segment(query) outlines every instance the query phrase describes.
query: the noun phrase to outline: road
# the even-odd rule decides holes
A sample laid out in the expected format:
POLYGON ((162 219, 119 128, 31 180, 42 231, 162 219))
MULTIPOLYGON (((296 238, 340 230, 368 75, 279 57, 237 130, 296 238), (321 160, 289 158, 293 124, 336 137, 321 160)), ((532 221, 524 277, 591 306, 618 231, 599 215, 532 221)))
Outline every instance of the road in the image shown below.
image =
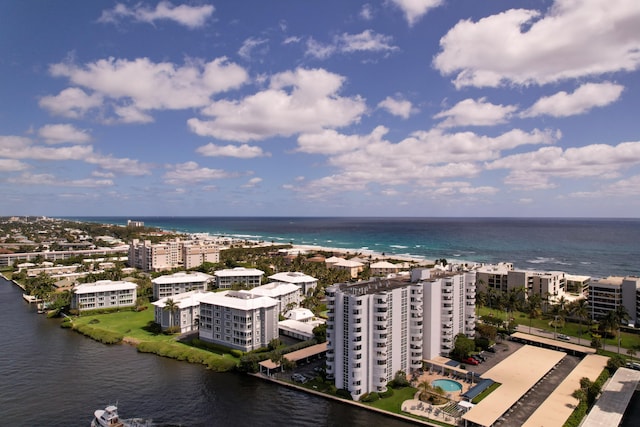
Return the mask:
MULTIPOLYGON (((523 325, 517 325, 517 331, 547 338, 554 339, 554 332, 540 329, 534 327, 530 328, 529 326, 523 325)), ((626 356, 626 348, 619 348, 613 345, 605 344, 603 349, 610 352, 616 353, 620 352, 621 355, 626 356)), ((569 340, 560 340, 563 341, 590 347, 590 341, 583 338, 579 340, 575 337, 569 337, 569 340)))

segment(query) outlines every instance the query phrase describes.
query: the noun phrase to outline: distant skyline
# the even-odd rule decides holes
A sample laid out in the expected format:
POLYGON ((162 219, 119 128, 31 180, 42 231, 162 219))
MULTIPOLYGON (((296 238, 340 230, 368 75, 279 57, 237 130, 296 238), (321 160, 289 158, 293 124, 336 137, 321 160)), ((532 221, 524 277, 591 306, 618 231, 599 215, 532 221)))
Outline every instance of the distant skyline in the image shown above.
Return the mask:
POLYGON ((89 216, 271 216, 548 217, 640 217, 640 2, 636 0, 491 0, 453 0, 307 1, 294 0, 182 1, 68 1, 5 0, 0 5, 0 215, 89 216))

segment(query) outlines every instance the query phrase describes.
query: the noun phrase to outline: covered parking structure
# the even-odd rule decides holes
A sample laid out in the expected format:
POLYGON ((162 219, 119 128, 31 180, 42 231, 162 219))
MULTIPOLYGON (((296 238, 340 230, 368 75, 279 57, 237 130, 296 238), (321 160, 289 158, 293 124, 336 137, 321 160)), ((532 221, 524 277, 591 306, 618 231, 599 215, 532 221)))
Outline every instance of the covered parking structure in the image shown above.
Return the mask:
POLYGON ((582 357, 589 354, 596 354, 596 349, 571 343, 569 342, 556 340, 548 338, 520 332, 515 332, 509 337, 513 341, 520 342, 526 344, 562 351, 575 356, 582 357))
MULTIPOLYGON (((318 357, 326 353, 328 342, 323 342, 325 343, 318 344, 288 353, 283 355, 283 358, 297 363, 300 361, 309 361, 311 358, 318 357)), ((264 373, 268 375, 281 370, 281 363, 276 363, 271 360, 265 360, 259 363, 260 369, 260 373, 264 373)))

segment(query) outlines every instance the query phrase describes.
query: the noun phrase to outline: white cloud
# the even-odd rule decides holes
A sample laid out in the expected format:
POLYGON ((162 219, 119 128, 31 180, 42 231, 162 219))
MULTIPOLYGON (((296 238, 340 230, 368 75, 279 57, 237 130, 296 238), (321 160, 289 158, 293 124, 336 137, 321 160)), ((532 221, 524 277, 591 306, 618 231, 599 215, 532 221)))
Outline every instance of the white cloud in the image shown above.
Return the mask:
POLYGON ((607 82, 602 83, 588 83, 583 85, 576 89, 572 94, 562 91, 550 96, 540 98, 532 107, 520 114, 523 117, 534 117, 542 115, 549 115, 555 117, 564 117, 586 113, 594 107, 602 107, 617 101, 624 90, 624 86, 607 82))
POLYGON ((378 103, 378 107, 384 109, 393 115, 401 117, 405 119, 409 118, 412 113, 416 112, 411 102, 407 100, 397 98, 387 97, 382 101, 378 103))
MULTIPOLYGON (((168 62, 154 63, 147 58, 139 58, 131 61, 124 59, 104 59, 81 66, 70 63, 58 63, 50 66, 50 71, 53 76, 68 78, 71 83, 95 91, 88 99, 94 100, 107 98, 113 100, 116 104, 113 108, 120 121, 148 123, 152 119, 146 112, 150 110, 170 109, 182 109, 202 107, 209 103, 212 95, 240 87, 248 80, 248 74, 242 67, 227 61, 225 57, 215 59, 207 63, 199 60, 192 60, 181 67, 168 62)), ((57 113, 63 115, 78 114, 87 110, 80 110, 78 104, 69 100, 67 114, 62 106, 57 106, 57 113)), ((87 101, 87 97, 80 95, 81 89, 67 89, 67 95, 74 100, 87 101)), ((51 109, 55 98, 43 98, 40 104, 51 109)))
POLYGON ((321 43, 312 38, 307 39, 307 48, 306 55, 312 56, 318 59, 326 59, 336 53, 342 53, 344 54, 356 52, 389 52, 398 50, 398 47, 392 44, 394 38, 385 35, 376 33, 369 29, 357 34, 344 33, 333 38, 332 42, 328 44, 321 43))
POLYGON ((39 106, 45 109, 51 113, 57 115, 75 119, 84 117, 86 113, 92 109, 98 108, 102 105, 103 99, 101 95, 97 93, 89 95, 79 88, 66 88, 57 95, 42 97, 39 102, 39 106))
POLYGON ((606 185, 594 191, 586 192, 575 192, 570 194, 569 196, 575 198, 590 198, 615 197, 622 197, 627 198, 640 196, 640 175, 635 175, 606 185))
POLYGON ((210 157, 231 157, 247 159, 266 156, 270 156, 270 154, 263 151, 261 147, 247 145, 246 143, 239 146, 233 145, 229 145, 221 146, 210 143, 209 144, 199 147, 195 150, 200 154, 210 157))
POLYGON ((551 188, 555 185, 550 182, 551 178, 577 179, 591 177, 598 177, 604 179, 609 179, 618 177, 622 170, 640 164, 640 142, 625 142, 614 146, 603 144, 594 144, 575 148, 543 147, 536 151, 507 156, 487 164, 487 169, 506 169, 510 171, 504 182, 515 187, 529 189, 538 189, 551 188))
POLYGON ((13 172, 25 170, 29 167, 27 164, 14 159, 0 159, 0 172, 13 172))
POLYGON ((352 34, 344 33, 337 38, 339 51, 347 53, 358 51, 389 51, 399 49, 391 44, 393 39, 393 37, 375 33, 371 30, 366 30, 358 34, 352 34))
MULTIPOLYGON (((499 158, 503 151, 530 144, 548 144, 554 142, 560 135, 556 132, 535 130, 529 133, 516 129, 495 137, 482 136, 471 132, 445 133, 440 129, 415 132, 408 138, 396 143, 383 140, 388 130, 380 125, 369 135, 341 135, 331 129, 314 135, 301 135, 298 140, 298 151, 310 153, 320 153, 329 155, 328 164, 335 169, 335 173, 304 184, 299 190, 306 195, 314 191, 318 195, 329 194, 337 188, 362 191, 370 184, 374 183, 388 188, 392 186, 423 187, 439 187, 443 180, 474 177, 484 169, 482 162, 499 158)), ((467 184, 455 187, 451 192, 468 195, 493 193, 497 191, 494 187, 484 186, 474 187, 467 184)))
POLYGON ((632 71, 638 69, 640 62, 640 33, 637 29, 637 24, 640 20, 640 3, 636 0, 556 0, 546 14, 536 10, 513 9, 475 21, 465 20, 458 22, 440 41, 441 51, 434 59, 434 66, 444 75, 456 74, 454 81, 455 87, 474 86, 479 87, 486 86, 495 87, 508 82, 521 85, 534 84, 544 84, 620 71, 632 71))
POLYGON ((50 125, 46 125, 39 129, 38 134, 47 144, 70 143, 85 143, 91 141, 91 137, 86 130, 81 130, 76 128, 70 124, 52 124, 50 125))
POLYGON ((363 5, 361 9, 359 14, 360 18, 366 21, 369 21, 373 19, 373 9, 371 5, 367 3, 363 5))
MULTIPOLYGON (((241 47, 238 52, 238 55, 247 60, 251 58, 252 53, 255 49, 268 43, 268 39, 261 39, 250 37, 243 42, 241 47)), ((268 51, 268 46, 264 46, 260 53, 264 54, 268 51)))
POLYGON ((88 156, 84 159, 87 163, 96 165, 108 171, 124 175, 135 176, 149 175, 151 167, 149 164, 141 163, 137 159, 121 158, 115 158, 109 155, 94 154, 88 156))
POLYGON ((153 10, 142 4, 138 4, 132 8, 127 7, 125 4, 119 3, 112 9, 103 11, 98 21, 104 23, 116 23, 123 18, 129 18, 135 21, 153 24, 157 20, 170 20, 187 27, 191 29, 202 27, 215 10, 212 5, 193 6, 183 5, 174 6, 170 1, 160 1, 153 10))
POLYGON ((516 106, 509 105, 505 106, 486 102, 486 98, 481 98, 477 100, 471 99, 466 99, 460 102, 448 110, 436 114, 433 118, 440 119, 445 118, 445 120, 438 125, 442 127, 479 126, 491 126, 499 124, 506 123, 513 113, 517 110, 516 106))
POLYGON ((86 179, 65 179, 49 174, 33 174, 25 173, 19 176, 9 178, 8 182, 15 184, 22 185, 52 186, 61 187, 84 187, 88 188, 107 187, 113 185, 113 181, 107 179, 97 180, 88 178, 86 179))
POLYGON ((401 9, 404 13, 409 26, 413 26, 417 21, 431 9, 439 6, 443 0, 391 0, 391 2, 401 9))
POLYGON ((116 175, 112 172, 93 171, 91 174, 93 176, 101 178, 114 178, 115 176, 116 175))
POLYGON ((283 42, 284 45, 296 43, 298 43, 302 41, 302 38, 298 36, 289 36, 291 37, 287 37, 283 42))
POLYGON ((183 183, 193 184, 231 177, 235 175, 220 169, 212 169, 204 167, 200 167, 196 162, 191 161, 183 163, 169 166, 169 171, 165 173, 164 178, 166 183, 174 185, 185 184, 183 183))
POLYGON ((302 132, 316 132, 326 128, 342 127, 358 121, 366 109, 365 101, 358 97, 342 97, 337 94, 345 81, 344 77, 321 69, 298 69, 277 74, 271 77, 269 88, 238 101, 221 100, 213 103, 201 112, 206 115, 213 117, 213 120, 188 119, 189 128, 198 135, 215 137, 219 139, 243 142, 265 139, 274 136, 289 136, 302 132))
POLYGON ((264 179, 257 177, 253 177, 255 178, 251 178, 246 184, 242 185, 243 188, 253 188, 259 185, 263 180, 264 179))

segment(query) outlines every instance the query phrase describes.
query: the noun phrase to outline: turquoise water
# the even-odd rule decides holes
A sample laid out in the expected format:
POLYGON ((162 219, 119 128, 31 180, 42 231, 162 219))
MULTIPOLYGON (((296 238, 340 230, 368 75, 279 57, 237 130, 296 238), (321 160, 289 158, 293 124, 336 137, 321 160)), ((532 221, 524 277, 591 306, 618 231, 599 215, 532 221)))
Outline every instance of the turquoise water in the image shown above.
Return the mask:
POLYGON ((441 387, 444 391, 449 392, 457 392, 462 390, 462 386, 459 382, 447 379, 438 379, 431 382, 432 386, 437 387, 435 386, 441 387))
POLYGON ((431 260, 438 259, 474 261, 487 263, 512 262, 517 269, 528 269, 544 271, 563 271, 567 273, 602 277, 610 275, 640 275, 640 219, 500 218, 370 218, 342 217, 326 218, 298 217, 159 217, 96 217, 72 218, 77 220, 124 225, 128 219, 144 221, 145 225, 187 233, 201 232, 283 244, 288 243, 311 245, 401 255, 408 255, 431 260))

